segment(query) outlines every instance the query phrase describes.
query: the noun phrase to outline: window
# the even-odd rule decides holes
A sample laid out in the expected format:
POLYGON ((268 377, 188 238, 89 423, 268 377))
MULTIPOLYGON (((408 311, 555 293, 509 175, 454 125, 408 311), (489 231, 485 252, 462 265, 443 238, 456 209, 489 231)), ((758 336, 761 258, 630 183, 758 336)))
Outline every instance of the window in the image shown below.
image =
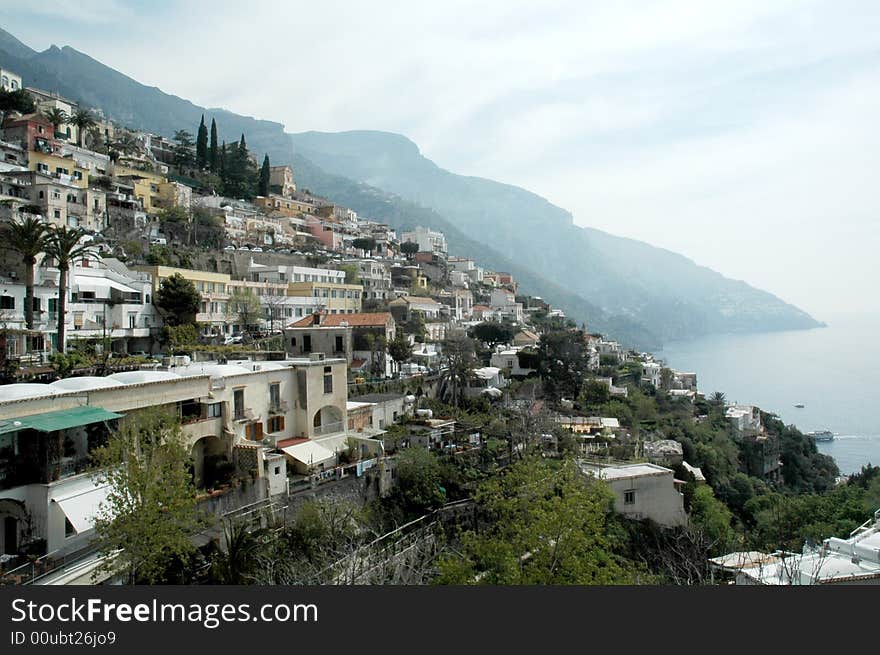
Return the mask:
POLYGON ((35 296, 32 299, 32 307, 34 312, 41 312, 41 300, 39 297, 35 296))
POLYGON ((2 295, 4 296, 0 296, 0 309, 15 309, 15 298, 12 296, 2 295))
POLYGON ((636 494, 635 490, 624 491, 624 505, 635 505, 635 494, 636 494))
POLYGON ((271 408, 280 408, 280 383, 269 383, 269 400, 271 408))
POLYGON ((263 438, 263 426, 262 422, 256 422, 248 425, 246 430, 247 438, 254 441, 261 441, 263 438))
POLYGON ((206 418, 218 418, 222 417, 222 403, 213 403, 206 406, 206 418))
POLYGON ((234 420, 240 420, 244 418, 244 389, 235 389, 234 392, 234 420))
POLYGON ((333 383, 332 366, 324 366, 324 394, 333 393, 333 383))
POLYGON ((303 335, 303 353, 310 353, 312 348, 311 341, 311 335, 303 335))
POLYGON ((267 429, 269 433, 283 432, 285 425, 285 417, 280 415, 269 417, 267 424, 267 429))
POLYGON ((343 350, 343 337, 341 336, 336 336, 335 339, 335 351, 338 352, 342 352, 343 350))

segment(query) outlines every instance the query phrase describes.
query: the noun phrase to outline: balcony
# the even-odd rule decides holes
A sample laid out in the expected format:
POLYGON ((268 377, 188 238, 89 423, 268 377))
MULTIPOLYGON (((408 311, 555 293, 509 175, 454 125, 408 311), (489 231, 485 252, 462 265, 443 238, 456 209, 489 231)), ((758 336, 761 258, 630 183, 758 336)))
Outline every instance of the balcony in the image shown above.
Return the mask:
POLYGON ((344 421, 339 421, 316 426, 313 429, 313 436, 324 436, 344 432, 346 430, 344 421))
POLYGON ((289 411, 289 407, 288 402, 284 400, 282 400, 275 402, 270 402, 268 413, 272 415, 283 414, 289 411))

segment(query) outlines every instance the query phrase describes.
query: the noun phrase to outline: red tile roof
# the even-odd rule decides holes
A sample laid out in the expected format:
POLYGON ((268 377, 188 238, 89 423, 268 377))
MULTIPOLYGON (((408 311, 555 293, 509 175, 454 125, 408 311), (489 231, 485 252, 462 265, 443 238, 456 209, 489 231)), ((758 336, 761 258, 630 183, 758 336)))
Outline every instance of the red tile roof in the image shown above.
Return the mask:
MULTIPOLYGON (((384 327, 392 317, 390 313, 386 312, 377 312, 375 313, 333 314, 322 314, 320 320, 319 326, 334 327, 340 327, 343 321, 352 327, 384 327)), ((305 327, 312 327, 314 324, 314 315, 309 315, 287 326, 296 328, 305 327)))
POLYGON ((276 443, 276 448, 282 448, 294 445, 305 442, 310 440, 307 438, 290 438, 288 439, 281 440, 276 443))

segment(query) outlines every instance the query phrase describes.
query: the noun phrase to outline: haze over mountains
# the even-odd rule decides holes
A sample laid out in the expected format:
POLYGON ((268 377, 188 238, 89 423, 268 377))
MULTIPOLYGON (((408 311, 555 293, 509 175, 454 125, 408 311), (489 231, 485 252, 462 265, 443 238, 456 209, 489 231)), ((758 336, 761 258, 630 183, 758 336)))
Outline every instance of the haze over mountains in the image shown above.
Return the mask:
MULTIPOLYGON (((655 348, 671 340, 715 333, 811 328, 819 325, 811 316, 771 294, 723 276, 684 257, 637 241, 574 225, 571 213, 524 189, 480 178, 460 176, 440 168, 420 154, 417 145, 401 135, 370 131, 286 134, 283 124, 241 116, 222 109, 207 109, 140 83, 69 47, 35 51, 0 29, 0 64, 22 74, 27 85, 59 92, 88 106, 95 106, 123 125, 169 136, 177 129, 195 130, 202 113, 217 120, 221 140, 235 141, 244 132, 250 149, 260 157, 266 151, 274 164, 290 163, 294 168, 298 185, 398 228, 425 224, 446 233, 452 254, 475 257, 483 266, 509 271, 521 282, 523 292, 544 297, 590 329, 606 333, 637 347, 655 348)), ((711 217, 707 217, 707 238, 712 238, 711 217)))

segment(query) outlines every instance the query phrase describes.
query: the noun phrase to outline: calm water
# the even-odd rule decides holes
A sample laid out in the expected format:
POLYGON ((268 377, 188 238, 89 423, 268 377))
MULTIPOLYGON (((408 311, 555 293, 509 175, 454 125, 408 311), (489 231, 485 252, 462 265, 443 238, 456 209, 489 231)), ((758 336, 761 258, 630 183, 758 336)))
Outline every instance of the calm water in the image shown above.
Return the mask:
POLYGON ((852 316, 823 317, 830 327, 812 330, 742 335, 723 335, 669 344, 659 354, 672 368, 697 372, 699 389, 707 395, 717 390, 724 392, 729 401, 754 404, 805 431, 828 429, 837 435, 835 441, 818 445, 819 450, 834 457, 843 473, 851 473, 867 463, 880 464, 880 354, 876 341, 880 333, 880 317, 852 316), (804 403, 804 409, 794 408, 795 403, 804 403))

